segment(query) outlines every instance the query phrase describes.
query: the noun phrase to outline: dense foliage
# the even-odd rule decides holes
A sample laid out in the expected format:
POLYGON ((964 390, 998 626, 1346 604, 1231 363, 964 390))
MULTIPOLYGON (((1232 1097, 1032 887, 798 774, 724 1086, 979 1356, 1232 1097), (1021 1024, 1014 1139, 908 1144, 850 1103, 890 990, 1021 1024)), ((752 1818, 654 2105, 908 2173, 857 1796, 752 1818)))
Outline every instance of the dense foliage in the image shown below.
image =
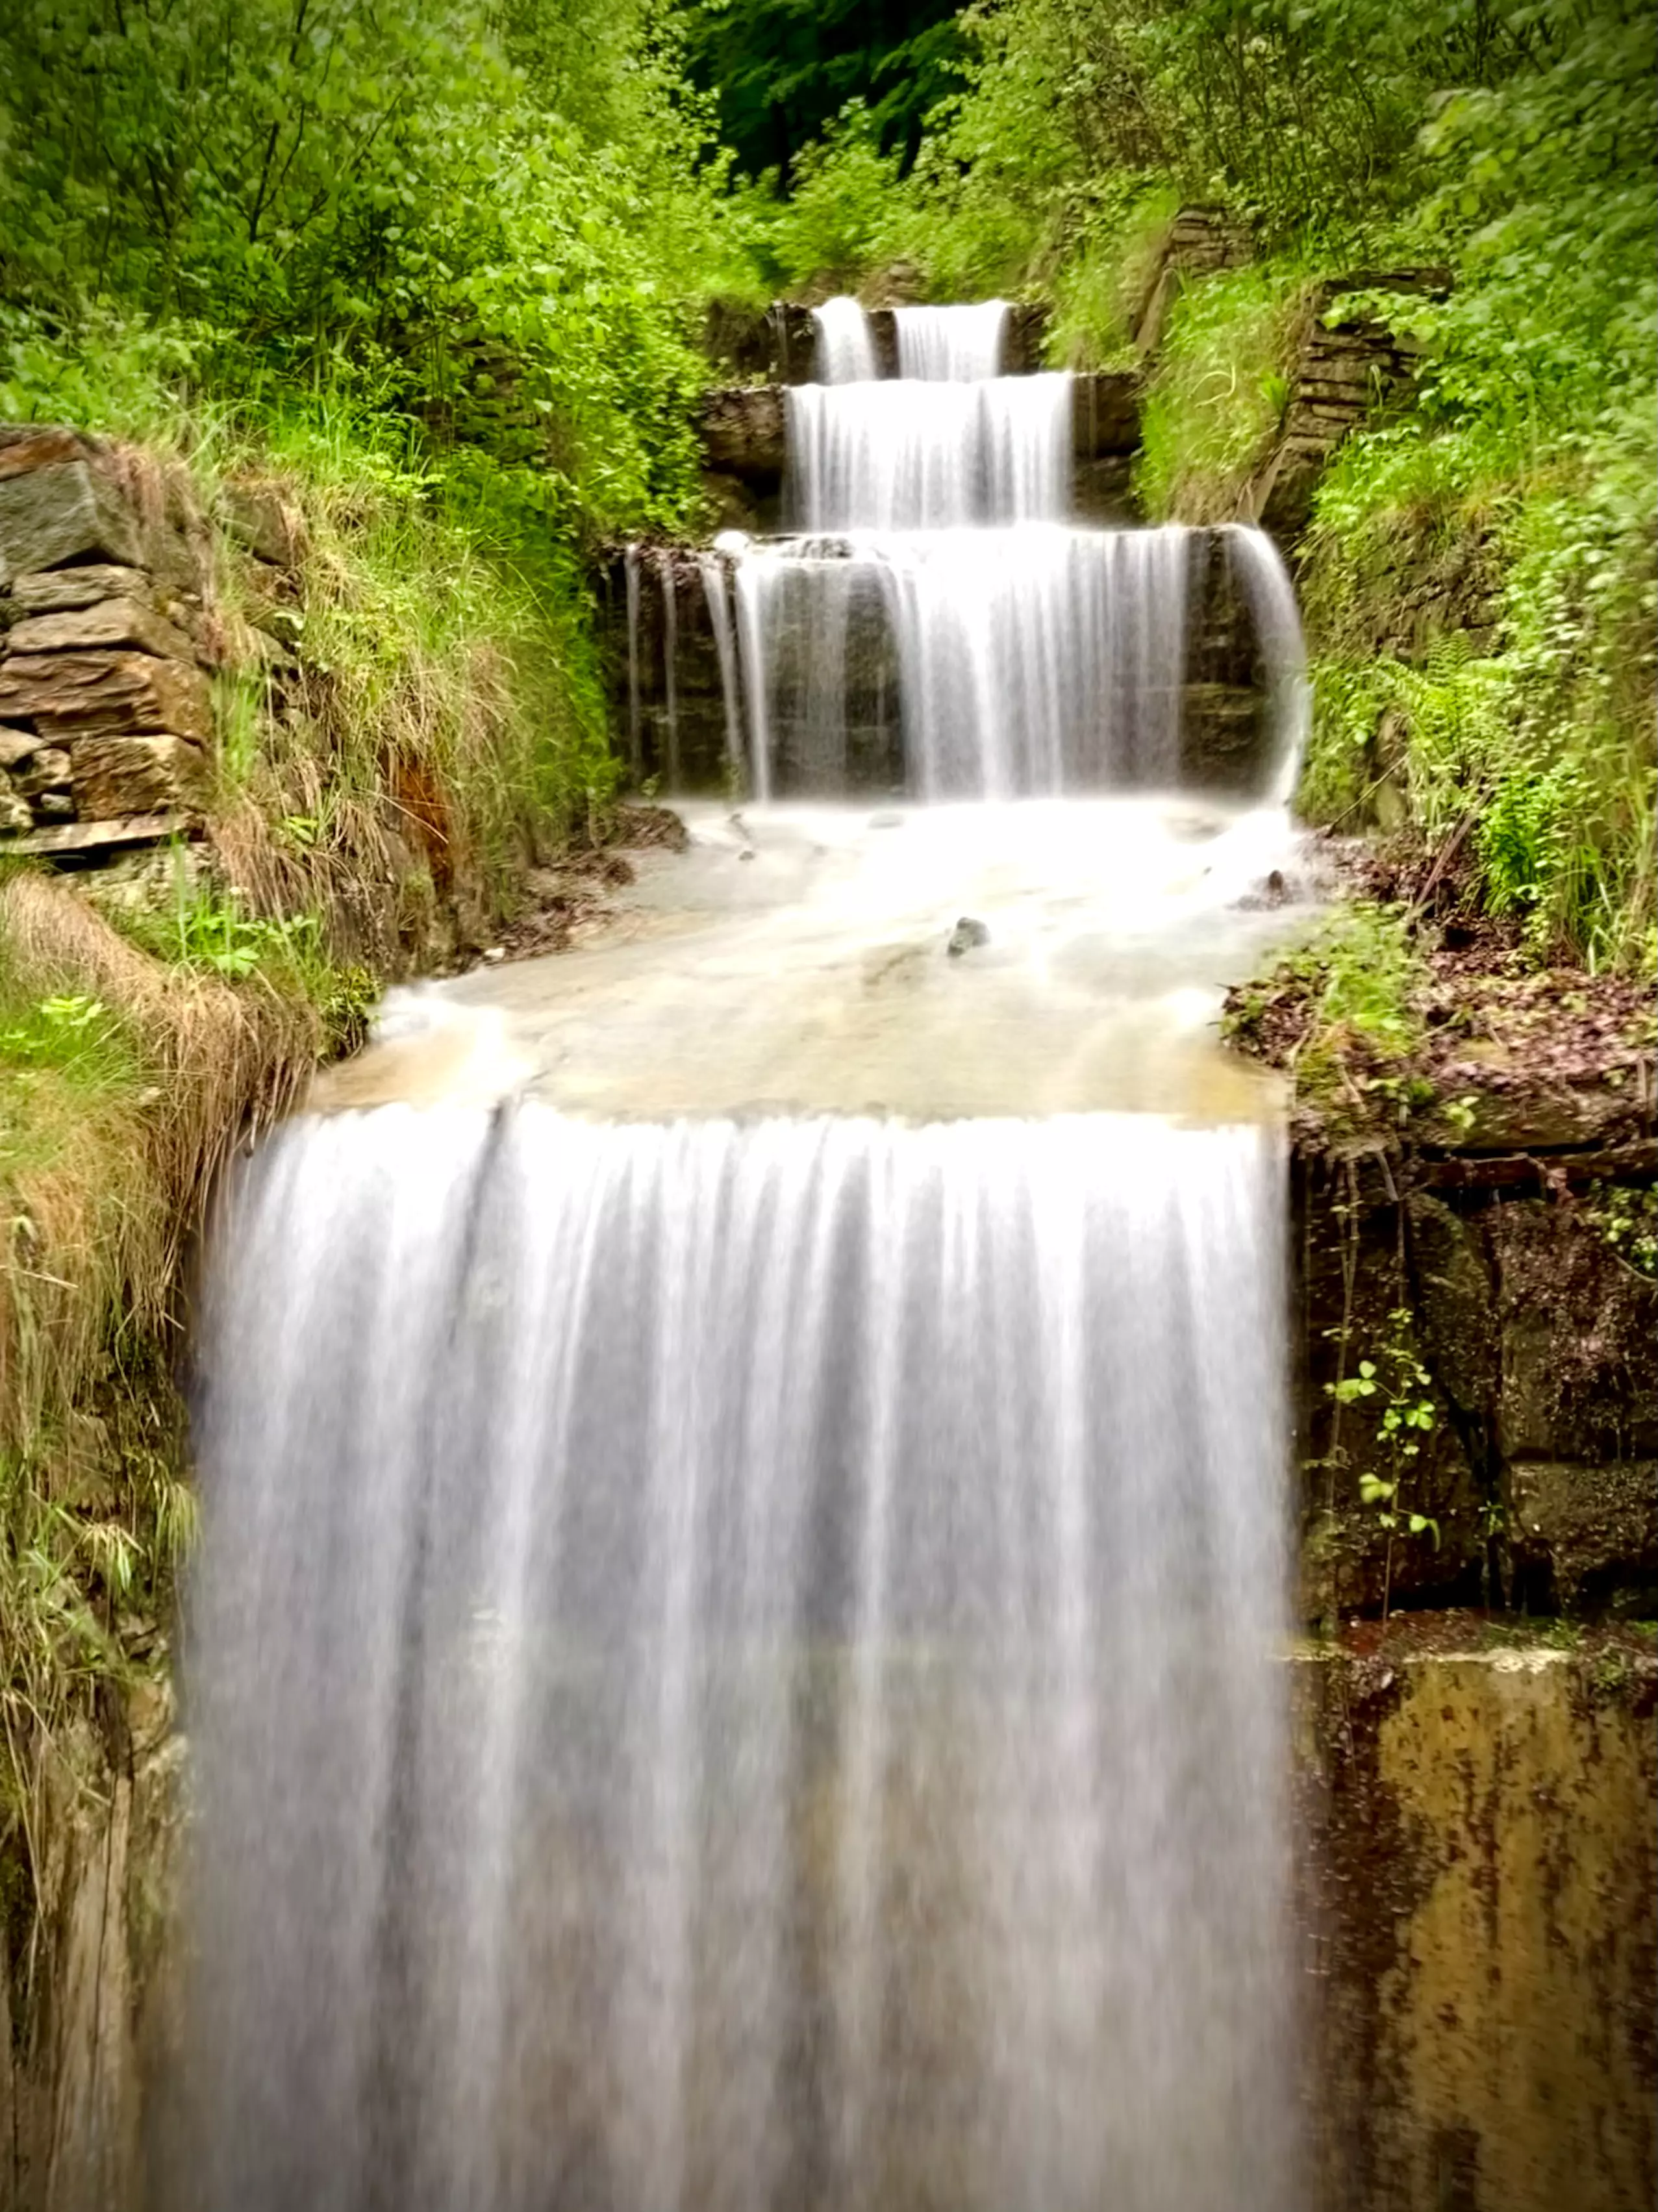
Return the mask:
POLYGON ((882 150, 899 149, 907 166, 915 156, 929 112, 958 84, 962 45, 953 0, 701 0, 689 10, 687 59, 694 81, 717 97, 720 136, 752 177, 771 172, 786 186, 794 183, 796 159, 821 139, 851 102, 869 112, 882 150))
POLYGON ((702 112, 682 85, 671 22, 652 1, 394 0, 373 9, 344 0, 20 0, 0 32, 0 286, 15 349, 43 329, 74 339, 88 311, 111 307, 171 326, 202 385, 228 392, 265 375, 355 385, 366 405, 403 410, 446 441, 481 442, 505 460, 535 459, 584 520, 608 527, 679 517, 693 484, 686 402, 696 382, 694 307, 719 275, 723 214, 716 172, 698 168, 702 112))

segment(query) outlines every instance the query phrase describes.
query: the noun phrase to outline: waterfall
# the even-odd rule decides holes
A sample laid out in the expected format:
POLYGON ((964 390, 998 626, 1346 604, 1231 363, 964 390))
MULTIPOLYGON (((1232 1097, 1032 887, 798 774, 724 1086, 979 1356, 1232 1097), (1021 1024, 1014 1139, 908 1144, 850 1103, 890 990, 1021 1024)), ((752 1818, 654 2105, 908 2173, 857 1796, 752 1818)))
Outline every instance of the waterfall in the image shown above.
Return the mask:
MULTIPOLYGON (((1006 797, 1071 790, 1176 786, 1183 780, 1182 699, 1193 674, 1193 592, 1210 532, 1084 529, 1067 526, 1073 446, 1073 380, 1063 374, 1001 375, 1007 304, 897 309, 898 379, 877 377, 865 319, 854 301, 836 300, 817 312, 823 380, 785 393, 789 492, 797 535, 746 544, 738 570, 755 796, 847 788, 847 764, 860 756, 876 765, 872 780, 921 798, 1006 797), (863 716, 848 672, 863 665, 896 680, 895 726, 863 716)), ((1235 585, 1252 619, 1255 659, 1265 672, 1262 796, 1286 804, 1305 739, 1308 690, 1295 597, 1277 551, 1260 532, 1231 529, 1217 585, 1235 585)))
POLYGON ((1072 387, 1069 376, 1057 374, 941 385, 887 380, 844 385, 792 386, 785 395, 792 500, 797 522, 804 530, 952 528, 977 524, 1062 518, 1069 506, 1072 387))
MULTIPOLYGON (((194 1418, 204 1521, 181 1638, 194 1813, 182 2027, 154 2154, 167 2212, 1300 2212, 1287 1827, 1284 1143, 1270 1124, 1203 1125, 1239 1094, 1193 1040, 1247 931, 1273 925, 1240 898, 1284 853, 1282 809, 1163 797, 1188 780, 1192 689, 1265 672, 1272 789, 1295 771, 1307 696, 1293 594, 1258 533, 1077 529, 1063 520, 1072 433, 1069 379, 1000 376, 1006 307, 897 311, 898 378, 879 377, 862 311, 836 301, 817 312, 818 384, 787 394, 799 538, 722 540, 700 561, 733 757, 744 691, 752 795, 899 790, 935 805, 710 808, 682 860, 658 854, 614 942, 405 999, 365 1060, 235 1168, 210 1235, 194 1418)), ((629 744, 641 759, 641 554, 626 550, 629 744)), ((668 757, 677 756, 679 601, 660 559, 668 757)))
POLYGON ((842 296, 833 298, 812 311, 816 344, 817 382, 831 386, 876 378, 878 372, 874 348, 865 311, 855 299, 842 296))
POLYGON ((1008 303, 992 301, 980 303, 901 308, 896 312, 900 376, 904 379, 938 381, 976 381, 999 377, 1002 366, 1008 303))
POLYGON ((740 695, 735 640, 733 636, 724 564, 717 553, 701 553, 697 559, 720 673, 728 764, 740 764, 743 749, 740 695))
POLYGON ((241 1173, 218 1235, 198 1420, 207 1558, 190 1607, 190 1727, 197 1767, 196 1967, 176 2201, 203 2207, 693 2212, 949 2204, 958 2212, 1284 2212, 1292 2203, 1277 1622, 1283 1583, 1282 1158, 1275 1135, 1101 1115, 909 1127, 857 1119, 586 1124, 530 1102, 495 1114, 396 1107, 291 1124, 241 1173))

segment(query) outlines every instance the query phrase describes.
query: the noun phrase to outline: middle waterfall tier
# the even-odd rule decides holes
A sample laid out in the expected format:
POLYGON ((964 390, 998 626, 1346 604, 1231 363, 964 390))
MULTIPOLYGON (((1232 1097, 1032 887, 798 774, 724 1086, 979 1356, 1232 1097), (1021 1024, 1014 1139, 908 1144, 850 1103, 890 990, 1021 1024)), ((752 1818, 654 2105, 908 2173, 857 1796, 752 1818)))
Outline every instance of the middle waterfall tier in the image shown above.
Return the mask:
POLYGON ((1030 523, 999 528, 904 533, 849 532, 727 544, 713 555, 643 549, 631 562, 632 592, 618 560, 610 596, 616 722, 632 733, 635 775, 688 792, 746 789, 756 798, 994 798, 1121 788, 1190 788, 1242 798, 1281 798, 1302 740, 1306 687, 1292 592, 1274 549, 1257 532, 1234 528, 1092 532, 1030 523))

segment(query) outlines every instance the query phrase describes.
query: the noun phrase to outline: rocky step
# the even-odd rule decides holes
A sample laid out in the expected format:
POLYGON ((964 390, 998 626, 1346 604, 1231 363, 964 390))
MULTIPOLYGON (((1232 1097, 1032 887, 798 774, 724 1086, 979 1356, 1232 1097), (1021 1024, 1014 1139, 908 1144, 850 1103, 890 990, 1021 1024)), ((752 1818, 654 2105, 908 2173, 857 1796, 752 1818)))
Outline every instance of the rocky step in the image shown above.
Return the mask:
MULTIPOLYGON (((717 300, 710 306, 705 327, 704 350, 711 362, 744 381, 762 380, 772 385, 802 384, 817 380, 817 343, 812 307, 803 303, 780 301, 763 309, 717 300)), ((1012 302, 1005 327, 1003 374, 1029 374, 1043 368, 1042 350, 1049 310, 1038 303, 1012 302)), ((883 377, 896 377, 898 372, 897 328, 894 308, 870 309, 868 318, 878 366, 883 377)))

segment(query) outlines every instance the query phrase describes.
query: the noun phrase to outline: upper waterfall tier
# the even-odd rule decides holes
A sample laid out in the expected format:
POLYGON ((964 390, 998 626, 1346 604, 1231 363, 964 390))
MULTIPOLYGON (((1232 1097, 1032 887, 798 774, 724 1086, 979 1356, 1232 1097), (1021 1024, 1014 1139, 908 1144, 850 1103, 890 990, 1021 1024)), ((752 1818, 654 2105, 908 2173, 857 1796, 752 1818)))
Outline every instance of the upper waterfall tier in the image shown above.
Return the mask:
POLYGON ((793 519, 806 531, 908 530, 1063 519, 1069 511, 1072 436, 1070 378, 1062 374, 1000 376, 1008 306, 1004 301, 897 310, 898 379, 879 378, 867 319, 855 302, 837 298, 814 313, 823 382, 791 387, 785 404, 793 519))

